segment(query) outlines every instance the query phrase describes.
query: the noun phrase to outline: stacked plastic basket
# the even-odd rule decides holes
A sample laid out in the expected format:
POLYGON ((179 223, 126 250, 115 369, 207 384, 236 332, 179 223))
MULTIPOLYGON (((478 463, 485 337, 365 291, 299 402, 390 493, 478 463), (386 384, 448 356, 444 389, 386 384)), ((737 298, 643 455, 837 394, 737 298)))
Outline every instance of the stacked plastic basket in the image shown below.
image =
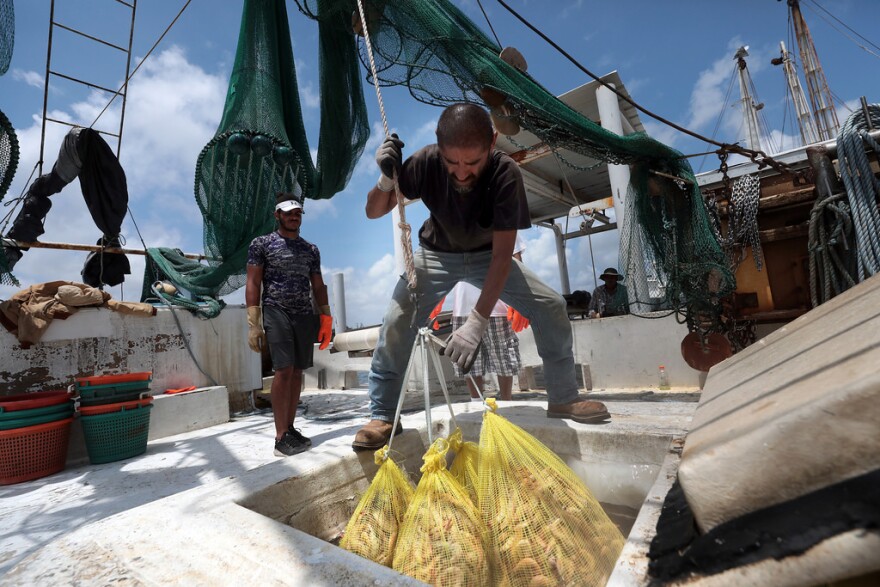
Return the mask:
POLYGON ((133 457, 146 452, 152 401, 150 393, 151 371, 118 375, 106 375, 78 378, 75 387, 78 398, 80 418, 89 459, 92 464, 108 463, 133 457))
POLYGON ((27 393, 0 397, 0 485, 7 485, 41 478, 61 471, 65 468, 71 424, 73 420, 74 404, 70 393, 62 390, 27 393))

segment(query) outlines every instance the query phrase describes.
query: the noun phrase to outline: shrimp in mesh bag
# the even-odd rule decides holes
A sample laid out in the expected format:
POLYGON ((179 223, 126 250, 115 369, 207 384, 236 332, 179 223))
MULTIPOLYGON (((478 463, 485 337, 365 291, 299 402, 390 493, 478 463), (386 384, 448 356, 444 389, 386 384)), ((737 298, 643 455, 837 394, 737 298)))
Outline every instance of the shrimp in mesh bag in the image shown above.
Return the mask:
POLYGON ((495 413, 498 405, 491 398, 484 416, 480 438, 480 461, 478 495, 480 514, 487 527, 495 584, 513 587, 533 587, 575 585, 604 585, 611 573, 624 544, 624 537, 580 479, 557 455, 526 431, 495 413))
POLYGON ((478 468, 479 448, 476 443, 463 440, 462 430, 457 428, 448 438, 451 451, 455 452, 455 457, 450 466, 449 471, 452 475, 467 492, 473 504, 477 506, 477 498, 476 489, 478 481, 478 468))
POLYGON ((423 475, 416 489, 402 524, 393 559, 393 569, 437 587, 483 587, 490 584, 490 575, 485 546, 485 533, 476 508, 465 491, 446 468, 446 456, 449 446, 448 441, 441 438, 434 441, 424 456, 423 475))
POLYGON ((361 498, 345 529, 339 545, 347 550, 378 563, 390 567, 401 524, 415 490, 412 482, 388 455, 388 446, 375 452, 375 462, 380 466, 372 482, 361 498))

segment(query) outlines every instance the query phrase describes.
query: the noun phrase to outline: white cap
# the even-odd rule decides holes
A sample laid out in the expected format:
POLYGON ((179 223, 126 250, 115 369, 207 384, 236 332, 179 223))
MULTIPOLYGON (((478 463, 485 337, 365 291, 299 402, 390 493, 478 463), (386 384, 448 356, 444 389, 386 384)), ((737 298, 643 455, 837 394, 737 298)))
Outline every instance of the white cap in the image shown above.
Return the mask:
POLYGON ((275 208, 276 211, 288 212, 295 209, 303 210, 304 213, 302 204, 299 201, 292 199, 284 201, 277 204, 275 208))

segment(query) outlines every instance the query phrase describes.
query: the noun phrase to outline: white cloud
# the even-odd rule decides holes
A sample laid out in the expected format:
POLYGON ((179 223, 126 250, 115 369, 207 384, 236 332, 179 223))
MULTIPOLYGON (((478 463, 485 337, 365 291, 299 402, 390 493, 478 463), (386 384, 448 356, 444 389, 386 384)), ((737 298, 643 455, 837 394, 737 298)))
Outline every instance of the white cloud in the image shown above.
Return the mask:
POLYGON ((315 89, 313 83, 307 83, 299 86, 299 91, 300 99, 304 107, 311 109, 317 109, 320 105, 320 95, 315 89))
MULTIPOLYGON (((182 48, 172 47, 152 56, 132 80, 129 88, 121 157, 129 189, 129 204, 144 240, 149 247, 166 246, 196 252, 201 250, 202 220, 193 196, 195 162, 199 152, 213 136, 222 113, 227 82, 224 77, 208 73, 188 61, 182 48)), ((100 236, 82 197, 79 182, 75 181, 51 199, 53 205, 47 216, 42 241, 94 244, 100 236)), ((25 285, 60 279, 78 282, 87 252, 69 253, 33 249, 25 253, 12 273, 25 285)), ((39 155, 41 121, 36 114, 30 126, 19 131, 21 164, 9 193, 16 196, 27 188, 28 176, 39 155)), ((87 99, 50 113, 50 117, 90 125, 104 107, 107 99, 103 93, 93 92, 87 99)), ((51 123, 46 129, 44 174, 49 172, 68 128, 51 123)), ((133 273, 123 287, 127 299, 139 299, 144 263, 144 257, 129 255, 133 273)), ((115 103, 103 115, 96 128, 115 129, 119 125, 120 105, 115 103)), ((128 248, 143 248, 131 217, 122 224, 128 248)), ((16 288, 0 288, 0 298, 13 293, 16 288)), ((115 151, 116 141, 113 137, 104 137, 115 151)))
MULTIPOLYGON (((727 52, 724 56, 719 58, 707 69, 701 72, 691 95, 690 106, 690 117, 686 126, 694 130, 713 125, 718 118, 720 109, 725 107, 727 90, 730 83, 734 65, 731 58, 732 52, 727 52)), ((728 45, 729 49, 742 44, 738 38, 734 38, 728 45)))
POLYGON ((333 274, 342 273, 344 277, 346 316, 347 326, 353 327, 374 325, 380 321, 391 298, 392 292, 400 277, 395 271, 395 264, 393 255, 387 253, 366 270, 357 269, 350 266, 342 268, 322 267, 332 304, 333 296, 333 274))
POLYGON ((12 74, 12 78, 18 81, 23 81, 28 85, 42 90, 44 86, 43 76, 35 71, 26 71, 18 69, 13 69, 12 74))

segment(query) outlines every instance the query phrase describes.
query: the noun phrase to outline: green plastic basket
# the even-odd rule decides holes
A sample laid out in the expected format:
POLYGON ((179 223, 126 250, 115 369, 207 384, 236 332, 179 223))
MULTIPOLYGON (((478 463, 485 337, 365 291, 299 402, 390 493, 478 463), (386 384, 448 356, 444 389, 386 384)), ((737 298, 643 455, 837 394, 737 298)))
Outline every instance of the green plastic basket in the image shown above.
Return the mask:
POLYGON ((24 413, 26 411, 16 412, 22 416, 16 418, 7 418, 0 420, 0 430, 10 430, 54 422, 72 417, 74 413, 73 404, 63 406, 65 410, 58 412, 33 415, 24 413))
POLYGON ((80 406, 90 407, 115 403, 121 403, 133 401, 145 398, 150 396, 149 391, 145 390, 102 396, 91 398, 81 397, 78 401, 80 406))
POLYGON ((142 454, 146 451, 149 428, 151 404, 131 409, 124 409, 118 412, 80 417, 86 446, 91 464, 109 463, 133 457, 142 454))
POLYGON ((137 400, 150 394, 150 380, 107 385, 99 385, 83 387, 78 387, 77 392, 79 396, 79 404, 85 406, 93 406, 137 400))
POLYGON ((136 381, 121 383, 102 385, 81 386, 77 385, 76 390, 79 395, 93 395, 113 393, 122 393, 143 390, 149 390, 150 386, 151 380, 136 381))
POLYGON ((5 411, 0 407, 0 423, 10 420, 55 414, 60 414, 65 413, 69 416, 74 407, 73 402, 67 400, 67 402, 59 404, 36 408, 25 409, 13 411, 5 411))

